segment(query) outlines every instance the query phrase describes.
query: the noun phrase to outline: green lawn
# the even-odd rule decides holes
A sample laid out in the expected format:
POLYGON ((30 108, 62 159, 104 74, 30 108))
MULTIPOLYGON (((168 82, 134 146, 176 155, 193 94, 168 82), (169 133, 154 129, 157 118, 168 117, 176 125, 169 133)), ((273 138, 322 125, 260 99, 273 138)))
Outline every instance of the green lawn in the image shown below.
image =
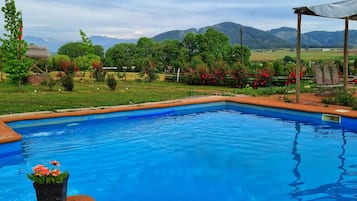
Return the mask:
POLYGON ((233 93, 235 89, 226 87, 198 86, 194 86, 176 83, 159 82, 150 83, 130 81, 126 82, 122 81, 118 83, 116 91, 110 91, 106 84, 93 81, 81 83, 76 80, 73 92, 63 91, 63 87, 58 84, 55 86, 53 91, 49 91, 48 86, 37 86, 23 85, 19 92, 15 86, 4 82, 0 82, 0 92, 1 96, 0 103, 0 114, 8 114, 38 111, 53 111, 59 109, 70 109, 91 107, 120 105, 137 103, 163 101, 192 96, 209 95, 216 93, 233 93))
MULTIPOLYGON (((312 49, 308 50, 302 49, 301 52, 301 59, 306 60, 333 60, 339 58, 343 58, 343 50, 340 50, 332 49, 328 51, 323 51, 320 49, 312 49)), ((292 51, 290 50, 287 49, 283 50, 272 50, 256 51, 252 50, 251 53, 251 58, 250 56, 251 61, 271 61, 279 59, 283 59, 286 56, 290 56, 294 58, 296 57, 296 51, 292 51)))

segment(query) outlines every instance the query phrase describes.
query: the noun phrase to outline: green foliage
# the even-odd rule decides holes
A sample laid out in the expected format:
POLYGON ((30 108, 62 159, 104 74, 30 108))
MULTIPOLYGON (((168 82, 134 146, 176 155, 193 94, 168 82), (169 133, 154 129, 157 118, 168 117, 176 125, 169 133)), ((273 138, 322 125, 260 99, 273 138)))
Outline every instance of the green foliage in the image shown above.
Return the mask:
POLYGON ((83 44, 84 43, 78 42, 71 42, 66 44, 65 44, 60 47, 57 51, 57 54, 60 55, 66 55, 70 57, 70 59, 73 59, 80 56, 84 56, 85 54, 85 48, 83 44))
POLYGON ((137 65, 136 60, 138 58, 136 54, 138 50, 135 44, 123 43, 114 46, 110 48, 106 51, 105 65, 108 66, 116 66, 120 68, 125 67, 123 66, 129 67, 137 65))
POLYGON ((137 50, 137 56, 143 58, 152 59, 154 54, 155 48, 155 42, 150 38, 149 38, 144 37, 139 39, 136 46, 137 50))
POLYGON ((71 62, 71 60, 69 56, 68 55, 64 55, 56 54, 58 55, 54 55, 49 58, 49 70, 52 71, 58 71, 62 70, 62 66, 61 65, 62 63, 71 62))
POLYGON ((355 104, 356 100, 353 96, 352 94, 348 93, 339 93, 341 94, 337 94, 336 99, 337 103, 340 105, 352 107, 355 104))
MULTIPOLYGON (((88 49, 87 45, 86 45, 81 42, 72 42, 65 44, 62 46, 57 50, 57 54, 62 55, 66 55, 70 57, 70 59, 74 59, 81 56, 85 56, 87 54, 88 50, 88 49)), ((100 57, 101 59, 104 58, 104 51, 103 47, 99 45, 97 45, 93 46, 93 50, 94 49, 92 54, 94 54, 100 57)))
POLYGON ((56 81, 50 76, 48 82, 47 81, 47 86, 48 86, 50 91, 52 91, 55 85, 56 85, 56 81))
POLYGON ((247 70, 239 63, 237 63, 234 67, 234 68, 230 73, 231 80, 226 78, 227 85, 233 87, 239 88, 243 88, 247 86, 248 82, 248 77, 247 70))
POLYGON ((145 69, 142 73, 141 71, 141 75, 142 77, 146 76, 145 80, 148 82, 153 82, 153 81, 158 79, 157 70, 155 63, 151 61, 148 61, 146 67, 145 65, 145 69))
POLYGON ((291 56, 287 55, 283 58, 284 63, 289 63, 290 62, 295 63, 296 61, 294 60, 296 59, 291 56))
POLYGON ((92 64, 93 70, 92 75, 96 80, 98 82, 103 82, 105 78, 106 73, 103 69, 102 63, 100 62, 93 62, 92 64))
POLYGON ((73 91, 74 85, 73 76, 69 74, 65 74, 60 80, 60 81, 62 85, 65 89, 67 91, 73 91))
POLYGON ((42 83, 40 84, 47 85, 50 91, 53 91, 53 89, 56 84, 56 80, 53 79, 50 75, 46 73, 46 74, 43 75, 43 79, 44 78, 42 83))
POLYGON ((91 54, 94 54, 95 53, 95 49, 93 44, 91 40, 88 38, 83 30, 80 30, 80 33, 83 45, 84 45, 85 53, 84 51, 85 55, 91 54))
POLYGON ((357 103, 356 97, 355 99, 351 93, 337 93, 335 97, 331 97, 323 98, 321 99, 322 103, 329 104, 334 104, 351 107, 356 107, 357 103))
POLYGON ((115 90, 117 85, 117 82, 114 75, 108 75, 106 81, 107 86, 112 90, 115 90))
POLYGON ((22 38, 22 29, 23 25, 21 13, 16 10, 15 1, 13 0, 5 0, 5 5, 1 9, 4 14, 5 21, 4 26, 6 32, 2 35, 5 37, 0 39, 2 46, 1 44, 2 60, 2 65, 4 70, 8 75, 9 79, 18 86, 20 90, 20 86, 23 79, 29 75, 29 69, 32 64, 32 60, 28 59, 25 55, 27 50, 27 43, 22 38))
POLYGON ((246 46, 241 47, 241 46, 236 45, 229 48, 228 54, 226 59, 229 64, 233 64, 239 62, 237 63, 242 63, 242 59, 243 61, 244 66, 249 66, 250 62, 249 59, 251 54, 249 48, 246 46))
POLYGON ((272 62, 272 66, 273 70, 275 73, 275 75, 286 75, 288 74, 287 69, 286 69, 282 60, 276 60, 272 62))
POLYGON ((240 94, 244 94, 252 96, 260 96, 264 95, 265 96, 277 94, 285 94, 289 91, 290 87, 267 87, 255 89, 252 87, 248 86, 248 87, 240 89, 236 89, 235 93, 240 94))
MULTIPOLYGON (((186 56, 185 54, 186 63, 192 62, 193 58, 197 57, 201 59, 205 63, 209 66, 213 65, 214 61, 221 60, 224 58, 228 58, 228 55, 230 55, 231 64, 235 62, 235 57, 234 50, 240 51, 236 49, 231 50, 228 37, 222 33, 212 28, 208 28, 204 34, 197 34, 190 33, 186 35, 183 41, 183 46, 185 49, 186 56)), ((195 65, 190 65, 193 66, 195 65)))
POLYGON ((74 59, 76 66, 78 66, 80 71, 88 71, 93 69, 93 63, 98 62, 102 63, 101 62, 101 60, 99 56, 92 54, 87 54, 89 55, 81 56, 80 56, 74 59))

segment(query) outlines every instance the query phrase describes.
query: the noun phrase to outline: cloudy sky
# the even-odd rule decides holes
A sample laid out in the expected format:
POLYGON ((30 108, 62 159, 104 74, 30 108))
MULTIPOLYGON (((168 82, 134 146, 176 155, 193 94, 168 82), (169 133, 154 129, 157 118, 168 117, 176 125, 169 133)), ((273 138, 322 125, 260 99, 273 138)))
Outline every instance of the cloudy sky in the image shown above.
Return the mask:
MULTIPOLYGON (((297 7, 327 3, 337 1, 335 0, 145 0, 26 0, 15 0, 17 9, 22 11, 24 23, 24 35, 29 36, 48 37, 66 40, 75 40, 80 39, 79 29, 83 29, 88 36, 99 35, 119 38, 124 39, 134 39, 142 37, 152 37, 163 32, 176 29, 182 30, 192 28, 198 28, 223 22, 229 21, 264 30, 268 30, 284 26, 296 28, 296 16, 293 12, 292 8, 297 7)), ((316 30, 322 30, 327 31, 344 29, 344 20, 322 18, 309 16, 303 16, 302 21, 302 31, 305 32, 316 30)), ((351 29, 357 29, 357 22, 350 22, 351 29)), ((1 23, 3 20, 3 12, 0 16, 1 23)), ((3 32, 2 25, 0 31, 3 32)))

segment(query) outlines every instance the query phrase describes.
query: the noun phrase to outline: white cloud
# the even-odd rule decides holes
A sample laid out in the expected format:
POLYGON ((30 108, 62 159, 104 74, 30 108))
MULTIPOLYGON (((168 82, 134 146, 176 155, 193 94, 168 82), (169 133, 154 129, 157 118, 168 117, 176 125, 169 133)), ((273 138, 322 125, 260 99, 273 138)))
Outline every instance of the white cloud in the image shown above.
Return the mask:
MULTIPOLYGON (((24 34, 29 35, 43 37, 51 37, 69 40, 77 40, 80 38, 79 33, 79 29, 83 29, 88 36, 97 35, 114 36, 120 38, 127 38, 150 37, 169 30, 180 29, 198 28, 226 21, 230 21, 265 30, 276 28, 283 26, 296 27, 296 16, 293 12, 292 8, 329 2, 332 0, 305 0, 297 1, 273 0, 268 3, 257 0, 252 0, 248 1, 242 0, 153 0, 149 1, 135 0, 21 0, 17 0, 16 5, 18 10, 22 10, 24 22, 24 34)), ((320 30, 343 30, 343 21, 339 20, 326 20, 316 17, 307 17, 303 16, 303 31, 320 30)), ((357 23, 351 23, 351 29, 357 27, 357 23)), ((3 21, 3 16, 0 14, 0 20, 3 21)))

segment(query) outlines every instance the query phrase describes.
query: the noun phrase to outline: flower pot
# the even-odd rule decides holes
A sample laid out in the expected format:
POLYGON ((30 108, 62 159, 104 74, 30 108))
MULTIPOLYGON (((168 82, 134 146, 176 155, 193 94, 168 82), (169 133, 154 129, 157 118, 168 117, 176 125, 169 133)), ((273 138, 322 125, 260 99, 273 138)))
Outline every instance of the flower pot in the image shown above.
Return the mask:
POLYGON ((63 183, 59 183, 43 184, 33 183, 36 193, 37 201, 66 201, 67 193, 67 186, 69 175, 68 176, 64 181, 63 183))

